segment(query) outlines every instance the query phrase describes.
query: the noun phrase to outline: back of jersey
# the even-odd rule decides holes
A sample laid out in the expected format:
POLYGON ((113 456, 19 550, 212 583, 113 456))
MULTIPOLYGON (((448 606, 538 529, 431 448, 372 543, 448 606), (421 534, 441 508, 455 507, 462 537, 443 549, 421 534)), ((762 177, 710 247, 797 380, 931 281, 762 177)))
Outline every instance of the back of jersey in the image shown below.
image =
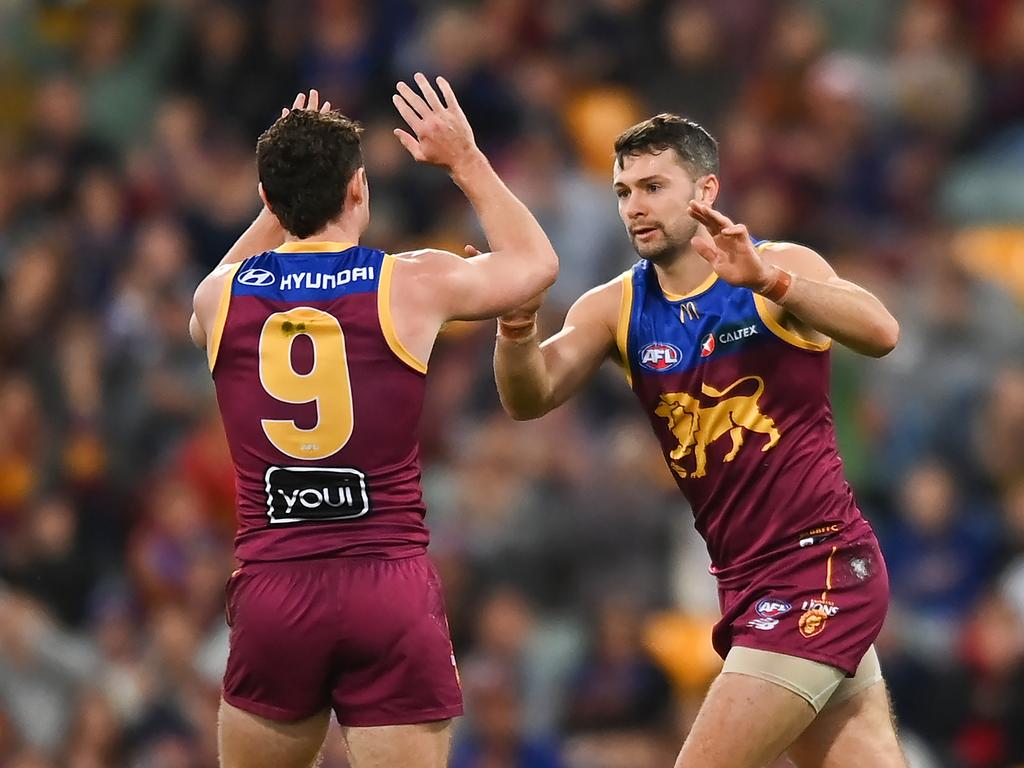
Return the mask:
POLYGON ((251 258, 232 268, 208 342, 209 361, 236 473, 238 528, 235 553, 241 562, 361 555, 403 557, 424 551, 429 537, 425 527, 416 432, 421 413, 426 367, 405 350, 395 335, 390 312, 390 278, 395 258, 377 250, 335 243, 295 242, 251 258))

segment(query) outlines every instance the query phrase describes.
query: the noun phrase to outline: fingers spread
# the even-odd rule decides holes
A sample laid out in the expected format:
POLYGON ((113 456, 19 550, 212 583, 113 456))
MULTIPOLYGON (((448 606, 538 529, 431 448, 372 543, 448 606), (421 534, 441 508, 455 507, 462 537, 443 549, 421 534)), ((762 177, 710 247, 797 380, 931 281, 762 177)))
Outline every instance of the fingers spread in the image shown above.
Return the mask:
POLYGON ((413 130, 418 132, 418 128, 422 125, 422 120, 412 107, 398 94, 394 94, 392 98, 393 103, 398 111, 406 122, 413 130))
POLYGON ((309 92, 309 96, 306 108, 312 111, 317 111, 319 107, 319 92, 315 89, 311 89, 309 92))
POLYGON ((445 78, 438 76, 437 83, 439 88, 449 109, 463 116, 461 107, 451 86, 445 78))
POLYGON ((691 244, 700 256, 710 263, 714 263, 718 257, 718 250, 712 242, 702 236, 698 235, 691 239, 691 244))
POLYGON ((422 151, 417 140, 407 132, 401 129, 394 129, 393 133, 399 140, 405 149, 412 155, 415 160, 420 161, 423 159, 422 151))
POLYGON ((420 95, 404 82, 397 83, 397 91, 401 96, 412 108, 421 117, 426 117, 432 111, 420 95))
POLYGON ((295 110, 304 108, 306 101, 306 95, 303 93, 299 93, 293 102, 292 109, 295 110))
POLYGON ((415 80, 419 86, 422 93, 430 107, 434 111, 442 111, 444 107, 429 81, 422 73, 416 73, 415 80))
POLYGON ((320 110, 321 113, 325 113, 330 112, 331 108, 331 105, 329 101, 325 101, 320 110))

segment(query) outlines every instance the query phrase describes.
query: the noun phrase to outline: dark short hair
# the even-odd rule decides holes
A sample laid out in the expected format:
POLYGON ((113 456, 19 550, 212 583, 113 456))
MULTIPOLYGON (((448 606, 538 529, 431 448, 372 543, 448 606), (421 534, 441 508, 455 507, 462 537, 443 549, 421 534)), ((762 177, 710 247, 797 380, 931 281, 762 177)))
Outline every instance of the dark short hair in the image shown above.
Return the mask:
POLYGON ((674 114, 662 113, 641 122, 628 129, 618 136, 614 144, 616 163, 622 168, 624 157, 648 153, 658 153, 673 148, 694 178, 709 174, 718 174, 719 168, 718 143, 707 130, 695 122, 674 114))
POLYGON ((287 231, 297 237, 307 237, 319 231, 342 213, 347 185, 363 162, 359 137, 362 129, 359 124, 335 112, 321 113, 309 110, 294 110, 278 120, 260 136, 257 145, 257 168, 270 208, 287 231))

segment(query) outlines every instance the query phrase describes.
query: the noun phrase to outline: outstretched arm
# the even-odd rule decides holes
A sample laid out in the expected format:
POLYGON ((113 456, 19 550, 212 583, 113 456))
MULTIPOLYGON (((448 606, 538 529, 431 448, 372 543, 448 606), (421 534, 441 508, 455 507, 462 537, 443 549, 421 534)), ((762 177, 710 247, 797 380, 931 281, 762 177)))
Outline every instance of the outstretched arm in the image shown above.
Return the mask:
POLYGON ((896 346, 899 336, 899 324, 877 297, 854 283, 839 278, 829 264, 813 250, 795 244, 774 244, 759 252, 751 240, 745 226, 735 223, 706 204, 691 201, 689 213, 706 228, 710 237, 699 235, 691 242, 697 251, 727 283, 747 287, 767 298, 778 321, 813 342, 815 334, 822 334, 861 354, 877 357, 885 356, 896 346))
POLYGON ((437 78, 440 97, 425 76, 417 72, 415 78, 420 94, 403 82, 398 84, 393 103, 414 134, 397 128, 394 133, 416 161, 437 165, 447 170, 474 208, 492 252, 466 258, 442 251, 423 251, 403 259, 402 270, 429 295, 429 304, 440 312, 440 320, 494 317, 522 304, 552 284, 557 277, 558 267, 557 257, 547 237, 529 210, 503 183, 475 143, 472 130, 450 86, 444 78, 437 78))
POLYGON ((496 382, 503 408, 517 421, 537 418, 562 404, 590 378, 615 349, 615 333, 622 288, 620 278, 585 293, 570 309, 561 331, 544 342, 539 344, 536 317, 539 299, 500 321, 494 359, 496 382))

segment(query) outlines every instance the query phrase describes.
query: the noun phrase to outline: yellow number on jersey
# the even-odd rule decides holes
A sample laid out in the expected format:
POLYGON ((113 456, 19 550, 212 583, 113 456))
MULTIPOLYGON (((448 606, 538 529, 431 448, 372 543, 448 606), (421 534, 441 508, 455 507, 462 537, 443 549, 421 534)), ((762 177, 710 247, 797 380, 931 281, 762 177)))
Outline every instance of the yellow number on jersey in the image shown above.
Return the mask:
POLYGON ((337 452, 348 442, 353 430, 353 406, 344 335, 337 319, 330 314, 310 307, 300 307, 270 315, 264 325, 259 341, 260 375, 262 386, 275 399, 288 403, 317 403, 317 424, 309 429, 298 428, 293 420, 262 420, 263 429, 270 442, 281 452, 296 459, 315 460, 327 458, 337 452), (299 335, 306 335, 313 344, 313 368, 306 374, 297 373, 291 363, 292 344, 299 335))

